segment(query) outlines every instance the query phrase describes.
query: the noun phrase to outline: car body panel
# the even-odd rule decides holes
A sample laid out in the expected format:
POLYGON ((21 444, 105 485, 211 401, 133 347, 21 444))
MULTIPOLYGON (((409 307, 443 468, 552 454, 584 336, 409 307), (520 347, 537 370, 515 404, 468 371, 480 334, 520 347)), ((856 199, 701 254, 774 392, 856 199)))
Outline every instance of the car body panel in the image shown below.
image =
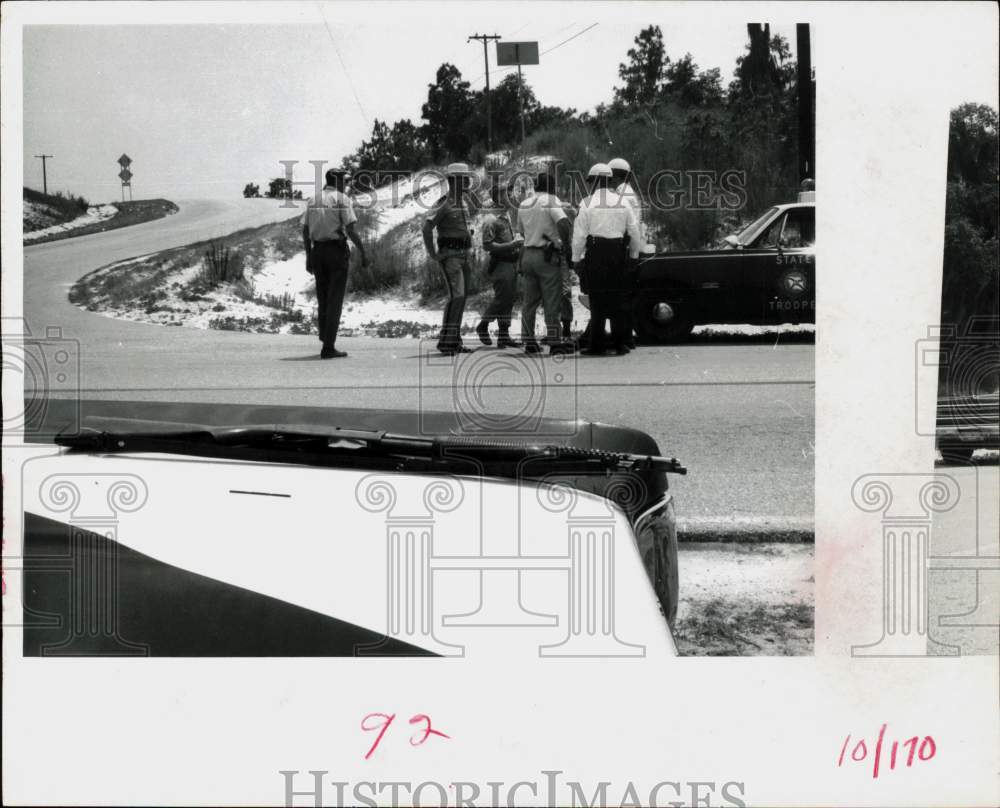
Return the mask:
POLYGON ((1000 449, 1000 394, 940 398, 937 403, 936 443, 944 456, 957 458, 968 457, 977 449, 1000 449))
MULTIPOLYGON (((504 478, 350 469, 171 454, 106 454, 53 448, 54 454, 33 459, 24 465, 25 556, 26 614, 25 654, 114 653, 118 647, 171 656, 433 655, 498 654, 672 656, 675 652, 668 623, 677 615, 676 520, 664 473, 537 477, 518 481, 504 478), (100 568, 114 558, 118 610, 124 615, 115 636, 74 629, 74 600, 87 584, 71 585, 80 569, 100 568), (118 508, 112 521, 89 518, 83 499, 107 511, 115 480, 134 490, 131 507, 118 508), (514 607, 478 614, 498 591, 513 596, 514 607), (515 629, 501 638, 480 631, 484 624, 515 629), (615 630, 593 634, 594 622, 604 626, 613 613, 615 630), (579 610, 583 590, 593 595, 592 608, 579 610), (597 584, 583 586, 590 569, 597 584)), ((344 427, 414 433, 418 422, 439 435, 453 432, 452 413, 164 402, 83 401, 53 401, 29 428, 40 443, 54 430, 72 432, 93 417, 127 431, 129 422, 214 426, 269 423, 344 427)), ((639 430, 582 422, 551 443, 658 455, 656 442, 639 430)))

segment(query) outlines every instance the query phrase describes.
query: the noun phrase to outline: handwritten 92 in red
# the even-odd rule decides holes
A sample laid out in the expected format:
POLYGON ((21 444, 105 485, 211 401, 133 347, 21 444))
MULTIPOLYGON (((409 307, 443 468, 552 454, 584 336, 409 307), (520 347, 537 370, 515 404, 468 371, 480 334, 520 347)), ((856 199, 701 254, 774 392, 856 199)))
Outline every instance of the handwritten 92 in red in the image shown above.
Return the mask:
MULTIPOLYGON (((366 715, 361 722, 361 730, 368 732, 378 731, 377 736, 368 751, 364 756, 365 761, 369 759, 378 747, 384 736, 396 717, 395 713, 390 714, 375 712, 366 715)), ((420 746, 433 736, 449 739, 449 735, 432 727, 430 717, 424 714, 416 714, 409 719, 410 725, 424 724, 423 728, 419 730, 408 739, 411 746, 420 746)))
POLYGON ((868 758, 871 750, 872 774, 873 779, 877 779, 886 766, 886 755, 888 755, 888 766, 890 770, 906 767, 911 768, 915 765, 932 760, 936 753, 936 744, 932 736, 926 735, 922 737, 914 736, 902 741, 886 738, 887 724, 882 724, 877 739, 870 751, 868 741, 863 738, 857 740, 852 744, 851 734, 847 735, 841 748, 837 764, 838 768, 851 763, 864 763, 868 758))

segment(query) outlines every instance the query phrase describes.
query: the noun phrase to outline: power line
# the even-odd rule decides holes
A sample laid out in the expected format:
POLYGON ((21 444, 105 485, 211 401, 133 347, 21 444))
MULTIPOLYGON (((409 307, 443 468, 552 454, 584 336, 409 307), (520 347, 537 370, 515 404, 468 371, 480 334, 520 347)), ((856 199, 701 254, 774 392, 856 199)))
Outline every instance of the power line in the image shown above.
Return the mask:
MULTIPOLYGON (((540 52, 540 55, 548 54, 586 33, 598 25, 600 23, 594 23, 589 26, 555 45, 540 52)), ((470 81, 470 86, 474 84, 484 77, 485 74, 481 74, 474 79, 470 81)), ((514 70, 514 67, 503 67, 497 69, 501 72, 508 72, 514 70)))
POLYGON ((593 23, 591 25, 556 45, 541 52, 540 56, 549 53, 555 50, 580 36, 581 36, 598 25, 600 23, 593 23))
POLYGON ((350 87, 359 110, 366 124, 371 124, 360 99, 353 81, 342 56, 321 6, 320 8, 320 14, 324 22, 325 27, 344 73, 350 87))

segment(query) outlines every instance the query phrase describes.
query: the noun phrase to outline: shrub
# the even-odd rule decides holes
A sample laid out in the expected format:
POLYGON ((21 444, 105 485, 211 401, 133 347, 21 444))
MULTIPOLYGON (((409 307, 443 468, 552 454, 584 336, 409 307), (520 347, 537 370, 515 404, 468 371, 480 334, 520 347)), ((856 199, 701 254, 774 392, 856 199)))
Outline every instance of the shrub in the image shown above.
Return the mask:
POLYGON ((244 279, 242 260, 239 254, 227 246, 215 243, 211 243, 205 253, 201 272, 198 277, 211 287, 215 287, 222 283, 239 281, 244 279))

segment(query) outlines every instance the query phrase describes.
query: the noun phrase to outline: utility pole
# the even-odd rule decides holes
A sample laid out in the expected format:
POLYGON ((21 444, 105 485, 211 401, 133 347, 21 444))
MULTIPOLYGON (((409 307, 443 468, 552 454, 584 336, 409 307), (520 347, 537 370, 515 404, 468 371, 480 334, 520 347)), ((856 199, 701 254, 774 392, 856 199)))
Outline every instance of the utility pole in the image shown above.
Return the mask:
POLYGON ((796 24, 798 107, 798 122, 799 180, 811 179, 815 180, 815 103, 811 61, 810 34, 809 24, 796 24))
POLYGON ((52 159, 53 155, 42 154, 40 155, 35 155, 35 157, 41 159, 43 164, 43 193, 47 196, 47 182, 46 159, 52 159))
POLYGON ((489 154, 493 152, 492 133, 492 117, 490 91, 488 45, 489 40, 499 40, 502 38, 498 35, 481 35, 477 33, 467 38, 467 43, 473 40, 478 40, 482 41, 484 51, 485 73, 485 90, 487 110, 487 153, 489 154))

